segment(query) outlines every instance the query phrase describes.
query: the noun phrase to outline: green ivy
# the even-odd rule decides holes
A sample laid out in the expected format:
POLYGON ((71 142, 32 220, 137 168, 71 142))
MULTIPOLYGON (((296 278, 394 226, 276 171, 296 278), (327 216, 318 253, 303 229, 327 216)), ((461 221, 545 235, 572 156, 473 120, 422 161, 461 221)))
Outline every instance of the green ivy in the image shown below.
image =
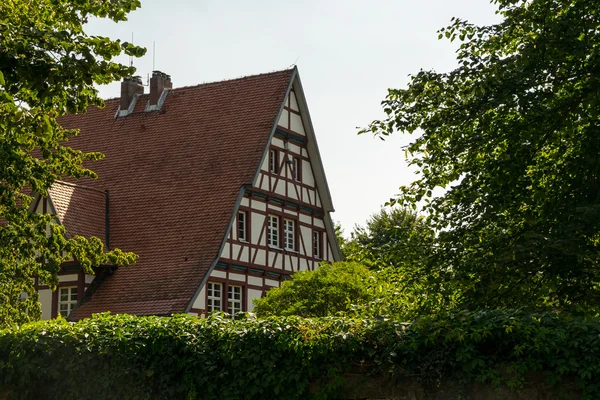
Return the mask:
POLYGON ((186 316, 162 317, 141 317, 103 314, 73 324, 62 320, 32 323, 0 332, 0 390, 7 389, 14 398, 23 399, 243 399, 271 399, 338 398, 344 372, 363 366, 364 371, 394 379, 409 377, 430 388, 446 380, 461 385, 477 382, 520 388, 528 372, 543 372, 548 382, 559 388, 565 380, 579 384, 584 399, 600 398, 600 320, 565 316, 551 313, 529 314, 517 309, 454 313, 422 318, 411 323, 388 320, 356 320, 339 318, 305 319, 297 317, 233 320, 218 315, 203 319, 186 316))

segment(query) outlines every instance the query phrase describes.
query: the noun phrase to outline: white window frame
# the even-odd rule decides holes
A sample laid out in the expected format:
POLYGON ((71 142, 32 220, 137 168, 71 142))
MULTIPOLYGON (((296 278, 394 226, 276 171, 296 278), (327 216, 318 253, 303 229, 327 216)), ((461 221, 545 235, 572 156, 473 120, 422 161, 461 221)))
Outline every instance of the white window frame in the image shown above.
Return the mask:
POLYGON ((268 225, 267 227, 268 231, 267 240, 267 244, 272 247, 279 247, 279 243, 280 239, 279 235, 280 231, 280 217, 276 215, 270 214, 268 216, 268 225))
POLYGON ((247 219, 248 213, 244 210, 240 210, 238 213, 237 230, 238 240, 246 242, 248 241, 248 228, 247 219))
POLYGON ((207 303, 206 308, 208 313, 215 311, 223 311, 223 284, 216 282, 207 282, 207 303))
POLYGON ((289 250, 296 251, 296 221, 292 219, 284 218, 283 225, 283 231, 284 249, 289 250))
POLYGON ((59 287, 58 300, 58 305, 57 303, 58 311, 58 315, 60 315, 64 318, 68 317, 77 304, 78 292, 78 286, 66 286, 64 287, 59 287))
POLYGON ((316 230, 313 230, 313 257, 316 258, 322 259, 322 245, 321 232, 316 230))
POLYGON ((243 310, 243 287, 234 285, 228 285, 227 309, 232 318, 235 318, 237 314, 241 313, 243 310))
POLYGON ((269 154, 269 172, 272 173, 277 174, 278 172, 279 167, 278 162, 279 162, 278 158, 278 151, 274 149, 270 149, 269 154))

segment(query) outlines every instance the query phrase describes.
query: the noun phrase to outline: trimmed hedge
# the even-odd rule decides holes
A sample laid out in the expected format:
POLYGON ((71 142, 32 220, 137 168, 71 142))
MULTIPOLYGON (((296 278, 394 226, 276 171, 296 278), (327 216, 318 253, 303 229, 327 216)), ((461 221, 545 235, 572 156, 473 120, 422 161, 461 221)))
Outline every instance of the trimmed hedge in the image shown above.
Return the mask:
POLYGON ((233 321, 219 315, 204 319, 182 316, 168 318, 101 315, 75 323, 62 320, 39 322, 0 332, 0 393, 3 386, 16 399, 257 399, 336 398, 345 371, 358 369, 391 378, 414 377, 426 386, 449 380, 459 385, 482 382, 519 388, 529 371, 544 371, 547 381, 559 387, 564 378, 581 386, 583 398, 600 399, 600 321, 552 314, 529 314, 516 310, 455 313, 420 319, 410 324, 387 320, 372 321, 331 318, 324 319, 276 318, 233 321))

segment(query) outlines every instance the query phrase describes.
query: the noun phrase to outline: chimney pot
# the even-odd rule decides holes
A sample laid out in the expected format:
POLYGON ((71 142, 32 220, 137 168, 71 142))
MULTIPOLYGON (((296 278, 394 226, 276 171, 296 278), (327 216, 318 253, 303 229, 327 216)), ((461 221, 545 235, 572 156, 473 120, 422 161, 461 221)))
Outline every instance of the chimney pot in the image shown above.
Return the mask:
POLYGON ((133 77, 128 77, 124 78, 121 84, 120 110, 128 110, 130 105, 136 94, 143 94, 144 90, 141 79, 138 75, 133 77))
POLYGON ((164 90, 172 88, 172 83, 169 75, 157 70, 152 72, 152 77, 150 80, 150 85, 149 104, 151 107, 157 105, 160 98, 164 90))

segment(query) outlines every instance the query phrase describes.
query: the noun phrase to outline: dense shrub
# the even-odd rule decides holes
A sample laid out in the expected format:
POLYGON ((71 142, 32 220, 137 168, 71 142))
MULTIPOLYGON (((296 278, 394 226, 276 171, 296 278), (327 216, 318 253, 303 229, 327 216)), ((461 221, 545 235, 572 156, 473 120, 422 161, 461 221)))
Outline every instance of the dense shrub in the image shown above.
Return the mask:
POLYGON ((420 319, 410 324, 389 320, 368 321, 333 318, 319 319, 304 319, 296 317, 233 321, 220 316, 203 319, 181 316, 168 318, 101 315, 73 324, 61 320, 28 324, 21 327, 0 332, 0 388, 7 387, 15 398, 30 399, 147 399, 256 399, 335 398, 344 371, 363 365, 371 373, 397 378, 408 376, 415 377, 427 386, 446 380, 465 385, 474 381, 506 384, 517 389, 528 371, 543 371, 549 381, 557 385, 565 378, 579 383, 587 399, 600 398, 600 320, 573 318, 549 313, 532 315, 519 311, 462 312, 420 319))

